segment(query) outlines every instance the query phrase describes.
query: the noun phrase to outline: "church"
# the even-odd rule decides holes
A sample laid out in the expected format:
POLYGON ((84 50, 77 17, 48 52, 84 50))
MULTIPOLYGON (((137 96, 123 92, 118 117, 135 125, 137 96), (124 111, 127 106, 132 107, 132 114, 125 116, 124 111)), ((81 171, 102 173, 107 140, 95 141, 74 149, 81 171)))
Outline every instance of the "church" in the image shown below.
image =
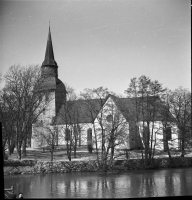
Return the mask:
POLYGON ((39 91, 43 91, 46 95, 42 101, 48 102, 48 104, 39 117, 38 123, 32 125, 32 133, 31 148, 40 148, 48 145, 46 137, 50 134, 54 135, 56 145, 65 145, 71 136, 75 140, 78 146, 91 144, 94 149, 96 143, 100 148, 103 140, 103 135, 105 135, 105 139, 109 137, 111 133, 113 133, 117 144, 116 148, 131 149, 138 149, 144 147, 145 134, 146 130, 150 132, 150 141, 156 145, 155 147, 162 150, 167 150, 167 142, 175 148, 179 145, 177 128, 174 122, 174 118, 168 110, 168 118, 165 118, 165 111, 167 110, 158 97, 149 97, 150 101, 155 103, 155 112, 150 120, 146 113, 142 115, 134 106, 142 101, 141 97, 135 98, 119 98, 110 94, 106 98, 100 99, 82 99, 71 101, 67 101, 67 93, 66 88, 62 81, 58 77, 58 66, 56 61, 55 61, 51 35, 50 26, 49 27, 48 36, 44 60, 41 67, 41 75, 42 83, 39 91))

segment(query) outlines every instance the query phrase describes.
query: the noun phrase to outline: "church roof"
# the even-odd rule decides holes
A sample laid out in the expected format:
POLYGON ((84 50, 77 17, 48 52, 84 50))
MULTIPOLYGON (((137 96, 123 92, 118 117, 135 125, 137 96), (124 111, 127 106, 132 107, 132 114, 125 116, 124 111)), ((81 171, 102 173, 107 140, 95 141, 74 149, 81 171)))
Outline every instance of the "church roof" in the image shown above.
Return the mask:
MULTIPOLYGON (((64 124, 86 123, 93 123, 102 107, 109 97, 111 97, 127 121, 136 121, 138 116, 139 121, 152 119, 152 115, 148 116, 150 112, 146 112, 146 108, 144 111, 144 116, 142 113, 140 108, 140 112, 136 112, 135 106, 136 100, 139 105, 139 102, 143 101, 140 97, 136 98, 119 98, 113 95, 109 95, 108 98, 104 99, 98 99, 80 100, 70 101, 66 102, 66 104, 62 106, 55 119, 55 124, 59 125, 64 124)), ((161 121, 165 120, 165 111, 168 115, 169 122, 170 121, 174 121, 174 119, 170 112, 166 112, 167 110, 166 106, 164 106, 162 102, 156 97, 148 97, 148 100, 152 105, 155 101, 155 109, 157 109, 157 112, 155 112, 155 121, 161 121)))
POLYGON ((60 110, 57 114, 55 123, 58 125, 65 124, 85 123, 92 123, 98 114, 104 102, 104 99, 91 99, 89 100, 81 100, 67 101, 66 104, 63 104, 60 110), (68 115, 65 114, 68 113, 68 115))
POLYGON ((57 64, 54 58, 54 55, 52 42, 51 35, 50 27, 49 25, 49 29, 47 43, 45 55, 45 58, 42 64, 42 66, 52 66, 57 67, 57 64))
POLYGON ((169 119, 169 121, 173 121, 175 120, 167 108, 160 99, 159 97, 155 96, 144 97, 130 98, 118 98, 113 95, 111 95, 112 98, 121 112, 123 114, 127 121, 138 121, 136 120, 142 121, 153 120, 153 118, 154 117, 155 118, 154 120, 157 121, 163 121, 169 119), (149 106, 150 104, 150 108, 148 107, 147 109, 147 102, 149 106), (142 107, 142 103, 145 105, 142 107), (137 110, 136 107, 136 102, 137 104, 137 110), (143 108, 143 111, 142 113, 142 109, 143 108))

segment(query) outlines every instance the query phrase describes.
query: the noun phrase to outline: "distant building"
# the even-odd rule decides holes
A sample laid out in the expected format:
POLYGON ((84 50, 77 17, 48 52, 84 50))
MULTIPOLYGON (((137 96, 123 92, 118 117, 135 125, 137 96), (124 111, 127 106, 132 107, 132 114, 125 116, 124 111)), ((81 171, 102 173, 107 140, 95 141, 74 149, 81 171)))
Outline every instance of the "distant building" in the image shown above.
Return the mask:
POLYGON ((65 86, 58 77, 58 66, 54 58, 54 55, 51 36, 50 26, 48 36, 45 57, 41 67, 41 74, 42 84, 38 91, 46 93, 44 101, 49 101, 48 106, 49 105, 39 117, 38 124, 33 124, 31 148, 46 146, 46 141, 37 136, 39 132, 47 130, 43 127, 46 125, 51 127, 58 132, 57 137, 57 144, 64 144, 75 131, 77 134, 78 145, 94 144, 95 139, 94 137, 95 133, 99 136, 101 129, 98 119, 102 114, 103 123, 105 131, 111 126, 115 118, 119 120, 116 124, 117 126, 115 130, 120 132, 124 132, 124 142, 117 148, 135 149, 144 147, 144 142, 146 131, 150 131, 150 137, 153 137, 153 140, 157 148, 167 150, 167 142, 175 147, 178 147, 178 133, 175 125, 173 116, 169 112, 158 97, 138 98, 119 98, 113 95, 109 95, 104 99, 93 99, 69 101, 66 100, 67 92, 65 86), (150 110, 146 111, 146 106, 143 111, 137 109, 136 105, 141 105, 142 102, 150 104, 150 110))

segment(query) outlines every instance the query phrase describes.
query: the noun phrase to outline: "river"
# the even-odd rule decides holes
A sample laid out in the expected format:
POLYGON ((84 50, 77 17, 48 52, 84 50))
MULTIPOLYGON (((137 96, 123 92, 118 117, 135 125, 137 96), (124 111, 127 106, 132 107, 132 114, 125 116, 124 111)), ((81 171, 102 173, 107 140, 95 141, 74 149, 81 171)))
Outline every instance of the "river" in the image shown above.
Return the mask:
POLYGON ((16 195, 17 194, 22 191, 24 198, 31 198, 122 198, 149 197, 174 196, 183 196, 192 195, 192 168, 178 168, 176 169, 169 169, 147 170, 131 170, 128 172, 106 175, 99 175, 95 173, 89 172, 63 173, 57 173, 41 175, 37 174, 31 175, 24 175, 4 176, 4 182, 5 188, 9 188, 14 185, 16 195))

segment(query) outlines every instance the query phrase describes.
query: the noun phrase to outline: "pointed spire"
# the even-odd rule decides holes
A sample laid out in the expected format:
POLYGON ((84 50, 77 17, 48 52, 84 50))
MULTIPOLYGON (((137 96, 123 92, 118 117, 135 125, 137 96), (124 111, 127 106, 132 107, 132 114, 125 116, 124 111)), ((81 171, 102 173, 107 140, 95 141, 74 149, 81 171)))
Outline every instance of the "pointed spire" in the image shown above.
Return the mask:
POLYGON ((49 22, 49 29, 47 43, 45 55, 45 58, 42 64, 42 66, 56 66, 57 68, 57 64, 54 58, 54 54, 53 49, 51 36, 50 25, 50 20, 49 22))

